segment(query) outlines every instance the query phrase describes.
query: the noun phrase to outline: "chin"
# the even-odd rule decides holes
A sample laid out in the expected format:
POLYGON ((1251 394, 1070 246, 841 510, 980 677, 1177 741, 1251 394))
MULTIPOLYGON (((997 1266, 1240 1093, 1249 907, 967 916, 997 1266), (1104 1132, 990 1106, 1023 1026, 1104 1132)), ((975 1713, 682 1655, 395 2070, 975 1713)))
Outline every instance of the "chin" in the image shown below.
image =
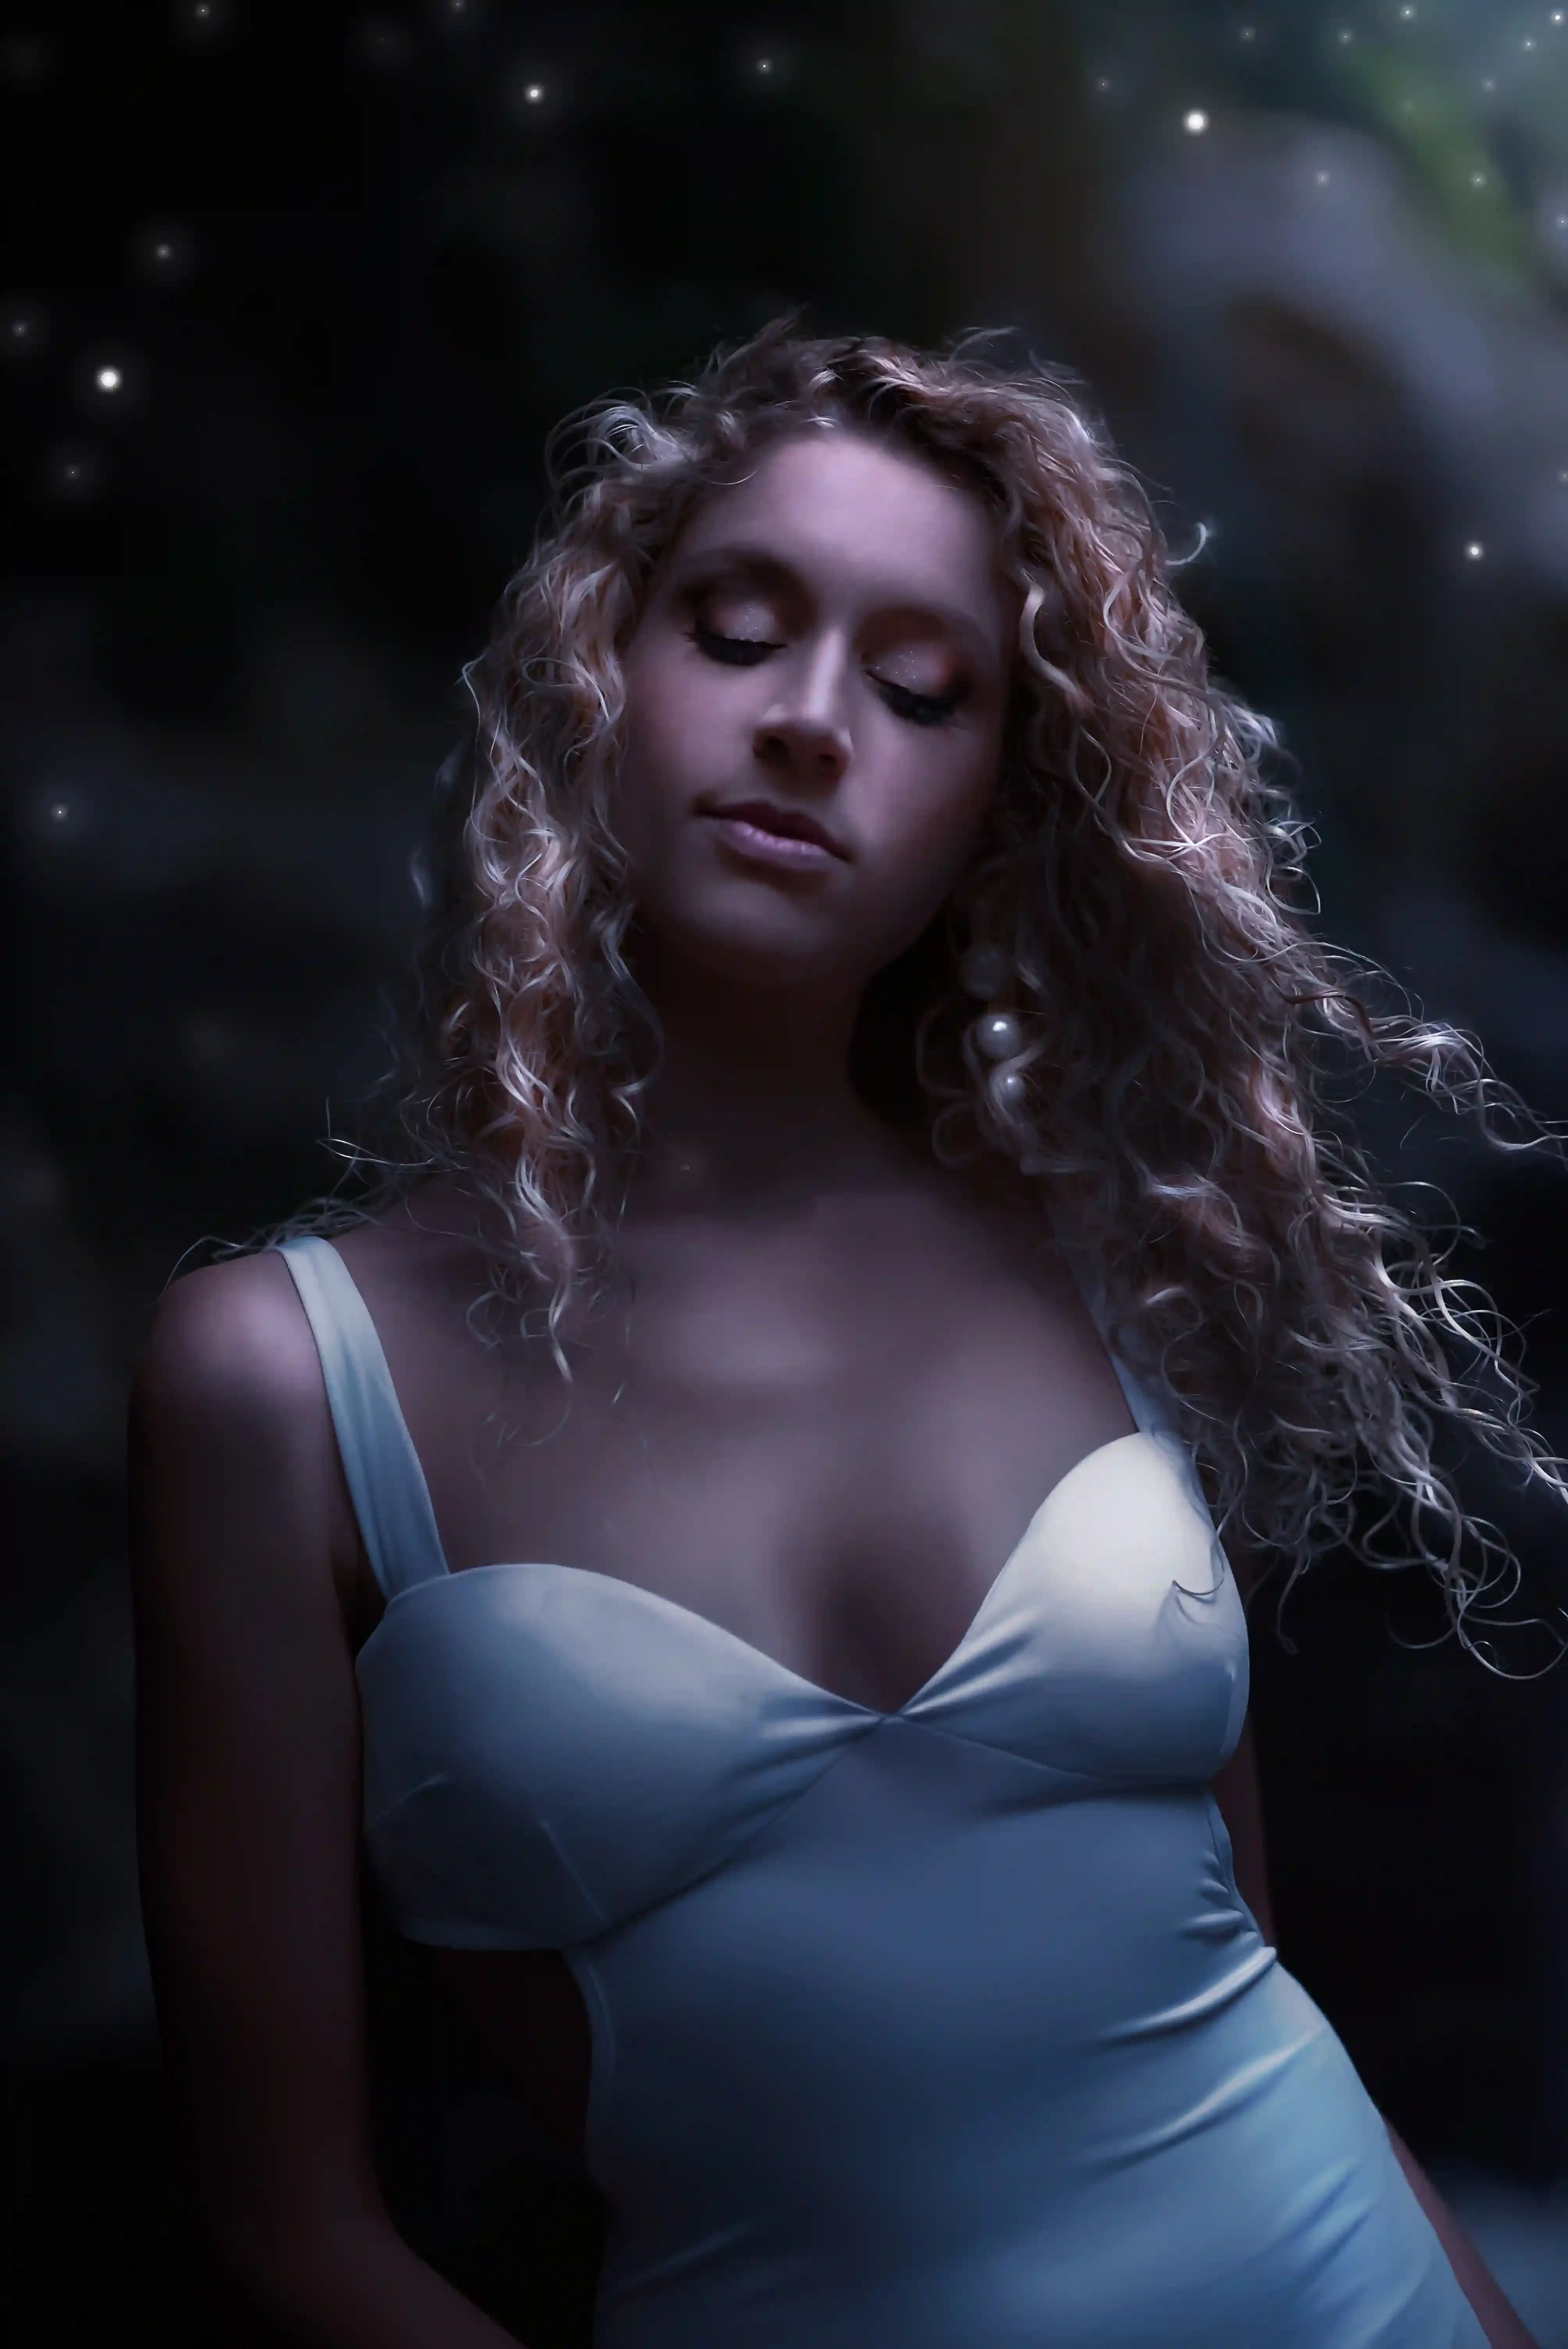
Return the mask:
POLYGON ((773 908, 725 907, 689 907, 655 914, 642 926, 654 959, 669 958, 739 985, 786 988, 825 978, 839 961, 838 924, 820 920, 805 925, 795 909, 784 904, 773 908))

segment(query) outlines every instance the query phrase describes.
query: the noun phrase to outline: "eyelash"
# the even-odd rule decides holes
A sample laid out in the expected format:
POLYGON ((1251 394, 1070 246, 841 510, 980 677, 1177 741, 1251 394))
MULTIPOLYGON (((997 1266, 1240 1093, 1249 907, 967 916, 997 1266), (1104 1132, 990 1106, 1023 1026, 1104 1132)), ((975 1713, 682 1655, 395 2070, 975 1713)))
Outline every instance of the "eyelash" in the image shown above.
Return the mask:
MULTIPOLYGON (((958 692, 941 697, 920 695, 885 680, 874 680, 883 694, 892 698, 890 704, 896 714, 919 726, 934 727, 952 721, 964 697, 958 692)), ((735 667, 758 665, 740 659, 730 659, 727 652, 716 649, 721 647, 763 653, 781 648, 766 640, 730 637, 698 626, 685 633, 710 657, 735 667)))

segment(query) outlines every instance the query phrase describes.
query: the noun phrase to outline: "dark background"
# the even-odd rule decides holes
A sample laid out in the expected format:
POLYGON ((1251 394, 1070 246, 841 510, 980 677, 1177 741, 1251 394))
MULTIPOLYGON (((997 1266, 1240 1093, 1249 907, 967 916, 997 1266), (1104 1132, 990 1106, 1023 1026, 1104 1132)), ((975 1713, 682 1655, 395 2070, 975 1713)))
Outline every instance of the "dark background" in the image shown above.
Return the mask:
MULTIPOLYGON (((1079 373, 1154 494, 1222 673, 1281 723, 1314 824, 1324 928, 1385 962, 1430 1014, 1466 1025, 1544 1118, 1568 1108, 1568 10, 1473 1, 1222 7, 1203 0, 903 0, 903 5, 670 5, 93 8, 49 0, 0 38, 0 140, 12 236, 1 290, 9 557, 0 622, 9 1049, 0 1083, 0 1418, 10 1525, 5 1577, 6 1971, 15 2286, 23 2336, 40 2346, 215 2338, 166 2147, 135 1879, 122 1458, 125 1381, 151 1299, 204 1236, 241 1237, 335 1178, 323 1140, 378 1068, 382 994, 412 936, 408 858, 462 706, 454 685, 532 530, 544 431, 568 408, 614 385, 656 383, 797 303, 813 331, 882 330, 924 341, 993 324, 1079 373)), ((1343 2034, 1372 2093, 1449 2192, 1545 2343, 1568 2339, 1568 1665, 1542 1678, 1540 1633, 1500 1643, 1502 1680, 1449 1644, 1422 1586, 1326 1556, 1274 1630, 1271 1603, 1255 1617, 1254 1696, 1283 1955, 1343 2034)), ((1568 1176, 1543 1154, 1508 1158, 1380 1083, 1361 1106, 1367 1141, 1406 1206, 1474 1230, 1455 1255, 1522 1334, 1537 1424, 1568 1444, 1568 1176)), ((1568 1523, 1480 1456, 1452 1454, 1467 1501, 1509 1534, 1527 1568, 1515 1614, 1563 1617, 1568 1523)))

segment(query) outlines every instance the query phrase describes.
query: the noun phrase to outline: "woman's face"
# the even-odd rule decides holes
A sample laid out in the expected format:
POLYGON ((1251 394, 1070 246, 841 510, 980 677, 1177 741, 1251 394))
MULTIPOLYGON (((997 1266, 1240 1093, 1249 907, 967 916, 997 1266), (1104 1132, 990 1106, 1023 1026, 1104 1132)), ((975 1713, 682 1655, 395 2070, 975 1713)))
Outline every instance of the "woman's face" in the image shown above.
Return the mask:
POLYGON ((630 859, 639 921, 664 952, 740 983, 860 985, 918 937, 960 874, 997 783, 1019 602, 998 567, 994 521, 980 500, 924 464, 852 429, 834 427, 774 445, 740 481, 703 501, 663 564, 624 657, 626 751, 616 800, 617 830, 630 859), (719 810, 758 802, 815 820, 833 844, 809 862, 767 862, 719 810))

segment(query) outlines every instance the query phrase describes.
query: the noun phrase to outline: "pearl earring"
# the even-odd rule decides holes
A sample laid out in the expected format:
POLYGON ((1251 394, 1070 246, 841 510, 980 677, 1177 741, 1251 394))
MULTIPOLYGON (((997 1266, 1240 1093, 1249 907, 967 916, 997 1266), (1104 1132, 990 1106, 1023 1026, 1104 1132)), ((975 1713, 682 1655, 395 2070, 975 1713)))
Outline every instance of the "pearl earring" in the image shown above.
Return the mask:
MULTIPOLYGON (((985 1058, 995 1062, 1010 1059, 1024 1050, 1025 1038, 1017 1016, 994 999, 970 1029, 977 1051, 985 1058)), ((965 992, 983 1000, 999 997, 1011 976, 1011 965, 1003 948, 996 945, 984 942, 970 948, 962 958, 958 978, 965 992)), ((995 1092, 1009 1107, 1022 1101, 1026 1089, 1023 1072, 1012 1070, 995 1079, 995 1092)))

